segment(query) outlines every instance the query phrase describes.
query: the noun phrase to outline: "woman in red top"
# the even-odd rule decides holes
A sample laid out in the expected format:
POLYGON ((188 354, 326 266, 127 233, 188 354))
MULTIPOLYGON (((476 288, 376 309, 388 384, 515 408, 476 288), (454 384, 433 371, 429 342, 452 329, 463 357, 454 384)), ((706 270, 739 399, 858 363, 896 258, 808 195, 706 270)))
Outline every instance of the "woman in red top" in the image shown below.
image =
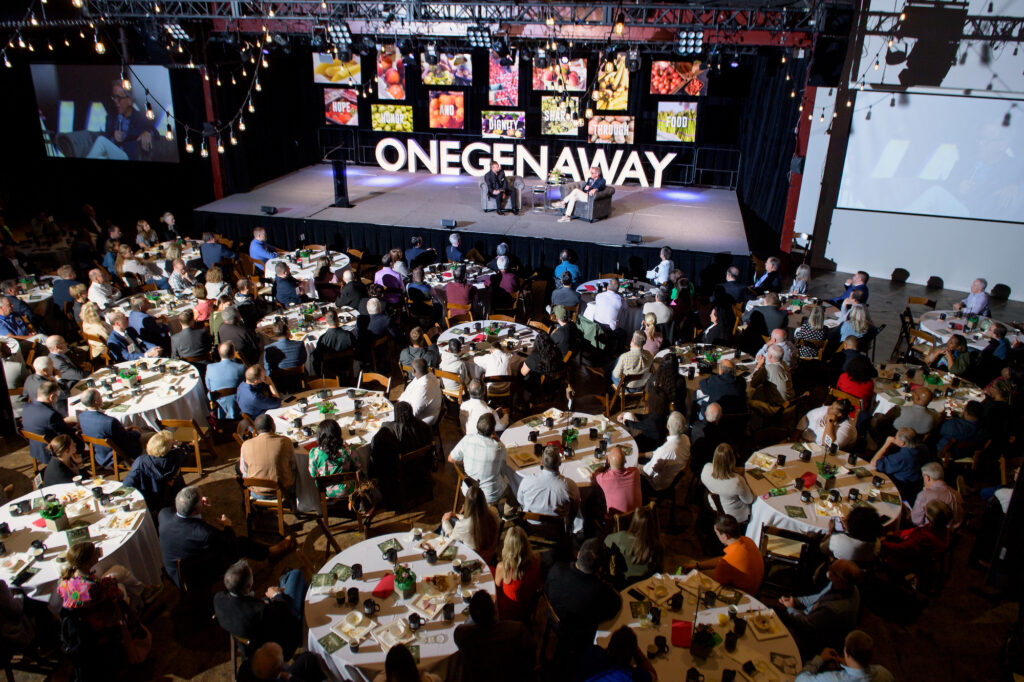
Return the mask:
POLYGON ((952 517, 952 512, 949 506, 936 498, 928 503, 925 510, 926 522, 923 526, 909 528, 889 536, 883 540, 880 554, 885 564, 892 572, 903 574, 909 573, 926 574, 936 569, 936 559, 949 547, 949 537, 948 526, 952 517))
MULTIPOLYGON (((871 415, 875 392, 875 384, 874 379, 877 375, 875 368, 866 356, 856 356, 849 361, 845 370, 840 376, 837 382, 838 389, 859 398, 864 409, 865 415, 871 415)), ((851 417, 859 419, 855 403, 855 409, 851 417)))
POLYGON ((454 272, 453 277, 453 281, 447 283, 445 290, 446 299, 448 304, 467 305, 472 304, 473 288, 467 281, 465 268, 459 265, 454 272))
POLYGON ((531 615, 529 611, 540 588, 540 563, 538 558, 532 551, 526 532, 518 526, 513 526, 505 534, 499 562, 495 570, 494 577, 497 589, 497 605, 501 620, 513 620, 524 621, 529 619, 531 615))

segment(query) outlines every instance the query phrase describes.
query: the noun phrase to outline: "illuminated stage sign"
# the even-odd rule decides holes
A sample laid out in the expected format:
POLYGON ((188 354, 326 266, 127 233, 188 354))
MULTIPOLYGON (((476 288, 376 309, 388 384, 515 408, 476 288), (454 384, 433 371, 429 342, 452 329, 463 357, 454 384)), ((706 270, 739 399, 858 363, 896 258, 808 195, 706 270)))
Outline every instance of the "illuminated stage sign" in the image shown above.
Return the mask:
POLYGON ((492 159, 506 168, 514 168, 516 176, 525 177, 528 173, 540 178, 547 178, 551 170, 557 170, 576 181, 582 182, 589 177, 589 167, 599 166, 602 175, 611 185, 623 185, 628 180, 635 180, 643 187, 661 187, 664 171, 678 155, 674 152, 658 155, 650 151, 633 151, 617 150, 609 155, 603 150, 596 150, 590 156, 585 148, 563 147, 554 163, 550 164, 550 148, 546 145, 537 145, 537 156, 524 146, 505 142, 472 142, 463 147, 462 142, 455 140, 431 140, 425 150, 415 139, 402 140, 388 137, 377 142, 375 153, 376 162, 383 170, 415 172, 422 168, 435 175, 459 175, 463 173, 480 178, 487 173, 492 159), (646 159, 651 171, 651 178, 642 160, 646 159))

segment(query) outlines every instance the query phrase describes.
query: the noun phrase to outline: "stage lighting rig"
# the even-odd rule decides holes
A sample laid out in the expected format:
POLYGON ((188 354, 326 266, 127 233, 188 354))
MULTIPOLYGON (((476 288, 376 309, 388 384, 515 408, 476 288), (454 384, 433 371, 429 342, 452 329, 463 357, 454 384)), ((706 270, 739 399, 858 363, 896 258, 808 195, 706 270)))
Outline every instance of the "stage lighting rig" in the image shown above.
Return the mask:
POLYGON ((534 59, 534 64, 536 68, 544 69, 550 66, 550 60, 547 51, 542 47, 538 47, 534 59))
POLYGON ((467 38, 471 47, 491 48, 492 43, 491 33, 489 28, 476 26, 468 26, 466 33, 467 38))
POLYGON ((676 49, 677 54, 682 55, 686 55, 700 53, 703 48, 703 43, 704 31, 685 31, 681 30, 678 35, 676 49))
POLYGON ((192 39, 179 23, 173 22, 165 24, 165 29, 172 39, 180 41, 191 41, 192 39))
POLYGON ((424 54, 424 59, 428 65, 434 66, 439 63, 439 56, 436 42, 427 43, 424 54))
POLYGON ((331 42, 338 46, 347 45, 352 45, 352 35, 349 27, 346 22, 333 22, 326 25, 326 30, 331 42))
POLYGON ((344 45, 336 48, 336 55, 338 59, 344 63, 346 63, 352 60, 353 54, 351 47, 351 45, 344 45))
POLYGON ((642 66, 639 50, 634 47, 627 52, 626 63, 627 70, 630 72, 636 72, 640 70, 642 66))

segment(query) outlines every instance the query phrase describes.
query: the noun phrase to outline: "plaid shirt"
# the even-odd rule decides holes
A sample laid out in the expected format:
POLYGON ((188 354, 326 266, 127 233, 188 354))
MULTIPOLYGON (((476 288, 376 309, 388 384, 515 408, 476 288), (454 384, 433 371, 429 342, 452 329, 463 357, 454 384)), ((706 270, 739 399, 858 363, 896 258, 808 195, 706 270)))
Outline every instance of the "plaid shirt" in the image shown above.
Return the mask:
POLYGON ((466 473, 478 482, 489 504, 497 502, 506 490, 506 449, 500 441, 477 434, 465 435, 449 454, 452 461, 461 462, 466 473))

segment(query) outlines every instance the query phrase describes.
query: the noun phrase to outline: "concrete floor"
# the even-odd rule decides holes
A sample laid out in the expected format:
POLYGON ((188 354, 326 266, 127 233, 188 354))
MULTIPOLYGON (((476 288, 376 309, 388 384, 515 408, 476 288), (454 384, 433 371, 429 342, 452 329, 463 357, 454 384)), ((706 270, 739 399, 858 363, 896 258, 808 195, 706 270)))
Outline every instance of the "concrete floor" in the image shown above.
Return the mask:
MULTIPOLYGON (((900 680, 997 680, 997 653, 1017 615, 1013 604, 993 605, 970 591, 982 584, 984 576, 963 566, 974 539, 970 530, 958 548, 953 575, 940 597, 934 600, 912 626, 887 622, 865 608, 862 627, 876 639, 876 661, 887 667, 900 680)), ((153 632, 154 644, 150 661, 132 673, 132 679, 181 680, 231 680, 227 635, 212 623, 191 627, 177 625, 170 614, 176 599, 174 587, 167 586, 148 625, 153 632)), ((872 279, 870 300, 873 319, 888 326, 879 339, 878 360, 888 356, 898 332, 897 315, 910 295, 938 298, 940 308, 947 308, 964 296, 963 292, 929 291, 917 285, 894 286, 883 280, 872 279)), ((203 494, 214 503, 216 514, 225 513, 235 521, 236 532, 245 533, 240 493, 232 477, 239 450, 232 441, 218 447, 218 456, 199 482, 193 473, 186 477, 189 483, 199 483, 203 494)), ((375 532, 382 533, 438 524, 442 513, 451 507, 455 478, 449 467, 435 474, 435 498, 420 511, 404 515, 384 514, 373 527, 375 532)), ((5 439, 0 445, 0 484, 14 483, 16 497, 31 491, 31 464, 26 444, 18 439, 5 439)), ((681 561, 704 555, 693 529, 696 510, 689 508, 680 517, 682 532, 675 534, 664 533, 667 569, 673 570, 681 561)), ((313 522, 289 519, 303 554, 315 567, 324 562, 326 541, 313 522)), ((258 593, 273 583, 285 569, 305 567, 296 554, 273 565, 255 563, 258 593)), ((843 272, 818 275, 810 286, 811 295, 837 295, 842 292, 843 272)), ((994 303, 993 316, 1006 321, 1024 320, 1024 302, 994 303)), ((270 542, 277 540, 274 524, 268 515, 256 535, 270 542)), ((441 429, 446 452, 456 443, 459 433, 447 422, 441 429)), ((581 411, 598 411, 588 390, 578 390, 581 411)), ((354 533, 338 533, 338 542, 344 547, 361 539, 354 533)), ((43 676, 17 672, 18 680, 43 680, 43 676)), ((975 497, 968 507, 980 516, 980 505, 975 497)), ((67 680, 67 670, 48 679, 67 680)), ((396 399, 401 388, 391 394, 396 399)))

